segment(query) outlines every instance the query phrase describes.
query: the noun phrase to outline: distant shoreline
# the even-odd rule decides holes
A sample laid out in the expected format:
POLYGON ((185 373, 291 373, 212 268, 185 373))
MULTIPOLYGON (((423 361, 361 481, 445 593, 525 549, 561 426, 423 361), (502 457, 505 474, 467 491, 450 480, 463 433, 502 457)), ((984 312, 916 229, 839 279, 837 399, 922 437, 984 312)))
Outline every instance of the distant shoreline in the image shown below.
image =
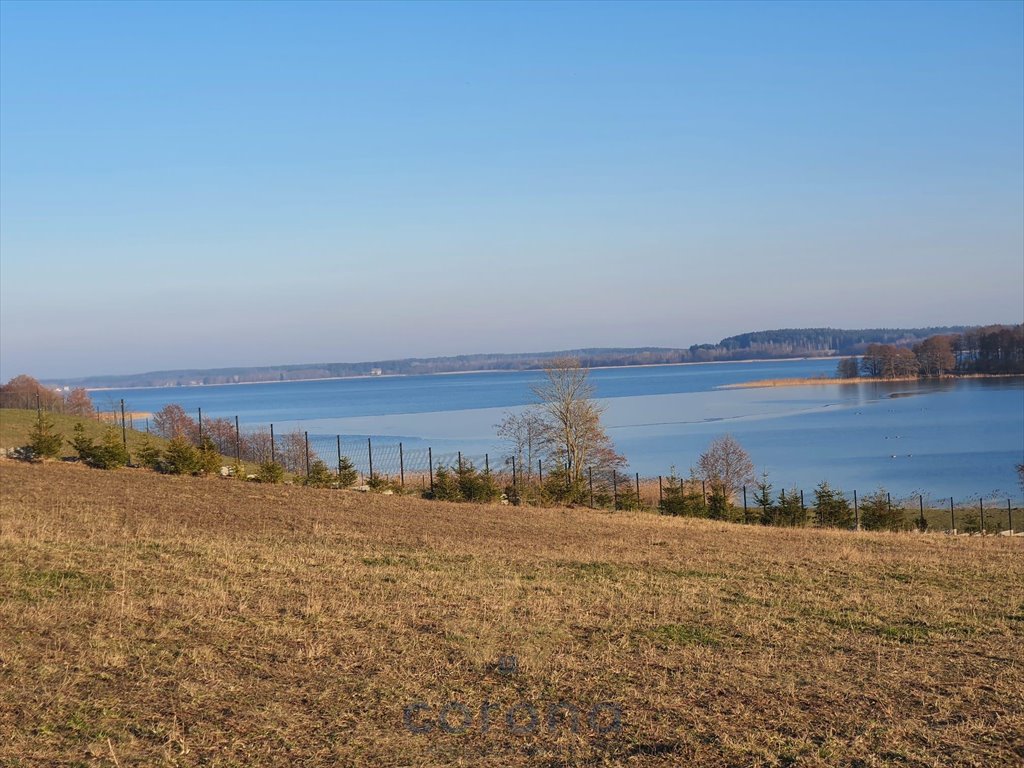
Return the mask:
POLYGON ((977 374, 947 375, 936 377, 908 376, 888 378, 865 377, 847 378, 811 378, 767 379, 721 385, 715 389, 743 389, 830 385, 854 385, 888 383, 947 380, 995 378, 1023 378, 1024 374, 977 374))
MULTIPOLYGON (((202 388, 264 384, 280 384, 322 381, 403 378, 415 376, 446 376, 468 374, 522 373, 543 371, 544 367, 516 369, 487 369, 456 371, 444 371, 429 373, 397 373, 373 375, 369 374, 293 379, 257 381, 222 382, 210 384, 157 385, 92 387, 84 387, 88 392, 96 392, 128 390, 202 388)), ((718 365, 781 362, 794 362, 814 360, 840 360, 848 356, 809 356, 785 358, 753 358, 738 360, 692 361, 673 363, 653 363, 626 365, 610 365, 590 367, 586 370, 602 370, 703 365, 718 365)))

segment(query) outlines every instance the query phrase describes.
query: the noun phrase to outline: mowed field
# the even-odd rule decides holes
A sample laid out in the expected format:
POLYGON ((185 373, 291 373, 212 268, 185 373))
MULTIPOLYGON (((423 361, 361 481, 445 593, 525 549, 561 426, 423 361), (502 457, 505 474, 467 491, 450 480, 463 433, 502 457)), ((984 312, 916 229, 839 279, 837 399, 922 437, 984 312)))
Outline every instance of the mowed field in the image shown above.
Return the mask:
POLYGON ((63 463, 30 464, 0 462, 0 765, 400 766, 1011 766, 1024 760, 1024 540, 1010 538, 773 529, 628 513, 465 505, 208 478, 173 478, 138 470, 105 472, 63 463), (581 709, 580 727, 573 727, 571 705, 581 709))

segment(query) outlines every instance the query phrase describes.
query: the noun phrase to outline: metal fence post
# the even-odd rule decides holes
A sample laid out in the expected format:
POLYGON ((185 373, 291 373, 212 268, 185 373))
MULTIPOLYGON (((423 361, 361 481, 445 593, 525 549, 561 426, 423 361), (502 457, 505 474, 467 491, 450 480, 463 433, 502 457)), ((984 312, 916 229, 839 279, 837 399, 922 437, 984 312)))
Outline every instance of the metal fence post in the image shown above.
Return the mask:
POLYGON ((490 474, 489 467, 489 454, 485 453, 485 475, 489 475, 490 474))
POLYGON ((305 457, 305 473, 308 478, 310 471, 309 448, 308 431, 304 431, 305 457))
POLYGON ((980 524, 981 532, 983 535, 986 531, 985 528, 983 499, 979 497, 980 517, 980 524))
POLYGON ((202 412, 201 407, 198 410, 198 435, 199 443, 202 444, 203 434, 203 425, 202 412))
POLYGON ((339 484, 341 480, 342 466, 342 461, 341 444, 340 435, 336 435, 337 451, 337 462, 338 466, 339 484))
POLYGON ((404 489, 404 451, 402 442, 399 442, 399 449, 400 471, 400 484, 404 489))
POLYGON ((744 520, 745 523, 749 523, 748 505, 747 498, 747 490, 745 484, 742 488, 743 498, 744 520))
POLYGON ((368 449, 369 478, 371 481, 374 475, 373 468, 372 443, 371 438, 367 437, 368 449))
POLYGON ((923 506, 923 495, 919 493, 919 528, 923 530, 927 528, 927 523, 924 517, 923 506))
POLYGON ((613 493, 613 510, 617 510, 617 470, 613 469, 612 477, 613 493))
POLYGON ((590 507, 594 509, 594 502, 593 479, 593 468, 589 466, 588 471, 589 482, 590 500, 590 507))
POLYGON ((276 464, 276 443, 274 433, 274 426, 271 422, 270 426, 271 448, 271 462, 276 464))
POLYGON ((432 449, 428 446, 428 462, 430 485, 430 490, 432 494, 434 490, 434 477, 433 472, 432 453, 432 449))
POLYGON ((236 463, 240 463, 240 433, 239 418, 237 414, 235 418, 236 440, 236 449, 235 453, 236 463))
POLYGON ((120 402, 122 429, 123 446, 126 456, 128 455, 125 415, 125 408, 124 399, 122 398, 120 402))
POLYGON ((854 507, 855 517, 855 530, 859 531, 861 528, 860 523, 858 501, 857 492, 855 489, 853 492, 854 507))
POLYGON ((513 493, 515 496, 517 489, 517 478, 516 461, 515 456, 511 456, 512 474, 512 485, 513 493))
POLYGON ((659 486, 659 509, 663 504, 664 499, 663 494, 663 488, 662 477, 660 474, 658 478, 659 486))
POLYGON ((639 473, 636 471, 635 476, 638 508, 642 508, 642 501, 640 491, 640 486, 639 473))
POLYGON ((539 458, 538 461, 538 482, 543 485, 542 462, 539 458))
POLYGON ((954 505, 954 501, 953 497, 950 497, 950 501, 951 529, 950 529, 952 534, 956 531, 955 520, 954 505))

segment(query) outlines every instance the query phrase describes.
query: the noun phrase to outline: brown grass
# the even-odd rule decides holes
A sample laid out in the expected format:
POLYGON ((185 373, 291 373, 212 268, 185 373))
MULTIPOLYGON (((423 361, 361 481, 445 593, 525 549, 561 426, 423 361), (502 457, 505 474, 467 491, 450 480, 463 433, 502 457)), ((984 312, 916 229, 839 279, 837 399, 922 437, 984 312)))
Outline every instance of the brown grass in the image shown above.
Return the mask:
POLYGON ((882 379, 865 377, 845 378, 820 376, 819 377, 771 379, 755 380, 733 384, 721 385, 718 389, 765 388, 799 386, 826 385, 855 385, 915 381, 920 381, 919 377, 915 376, 909 377, 898 377, 882 379))
MULTIPOLYGON (((909 376, 885 378, 862 377, 846 378, 819 376, 818 377, 769 379, 755 380, 725 385, 721 385, 716 389, 768 388, 777 387, 828 385, 856 385, 903 382, 916 382, 926 380, 919 376, 909 376)), ((938 377, 944 379, 1004 378, 1020 378, 1022 374, 957 374, 938 377)))
POLYGON ((132 469, 106 473, 72 465, 0 463, 0 765, 607 766, 1018 766, 1024 754, 1024 548, 1019 540, 755 528, 638 514, 443 504, 404 498, 195 478, 170 478, 132 469), (522 700, 536 704, 615 702, 624 711, 622 732, 597 735, 588 727, 510 735, 502 713, 522 700), (439 709, 448 700, 463 702, 477 714, 467 734, 412 734, 403 726, 403 707, 419 699, 439 709), (496 703, 491 731, 482 732, 477 711, 485 700, 496 703), (506 653, 519 657, 519 673, 503 676, 494 665, 506 653))

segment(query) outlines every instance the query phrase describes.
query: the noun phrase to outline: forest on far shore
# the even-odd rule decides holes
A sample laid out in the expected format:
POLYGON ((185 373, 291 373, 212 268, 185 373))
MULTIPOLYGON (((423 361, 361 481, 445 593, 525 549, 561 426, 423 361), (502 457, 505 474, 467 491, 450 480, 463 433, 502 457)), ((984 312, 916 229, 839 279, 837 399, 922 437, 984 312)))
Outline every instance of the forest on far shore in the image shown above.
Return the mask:
POLYGON ((840 378, 853 378, 862 375, 874 378, 936 377, 953 374, 967 375, 974 374, 993 375, 1024 374, 1024 325, 1011 326, 990 326, 969 329, 959 334, 937 334, 910 346, 870 343, 861 358, 850 357, 839 361, 836 374, 840 378))
POLYGON ((48 379, 43 382, 49 386, 99 388, 202 385, 303 380, 378 375, 408 375, 480 371, 541 370, 553 360, 570 357, 577 359, 584 368, 620 366, 690 363, 760 359, 860 355, 872 344, 911 345, 932 336, 964 333, 969 330, 965 325, 908 329, 888 328, 849 330, 826 328, 804 328, 761 331, 728 337, 715 344, 696 344, 686 348, 645 347, 633 348, 586 348, 546 352, 473 354, 455 356, 367 361, 205 369, 181 369, 122 375, 100 375, 62 380, 48 379))

